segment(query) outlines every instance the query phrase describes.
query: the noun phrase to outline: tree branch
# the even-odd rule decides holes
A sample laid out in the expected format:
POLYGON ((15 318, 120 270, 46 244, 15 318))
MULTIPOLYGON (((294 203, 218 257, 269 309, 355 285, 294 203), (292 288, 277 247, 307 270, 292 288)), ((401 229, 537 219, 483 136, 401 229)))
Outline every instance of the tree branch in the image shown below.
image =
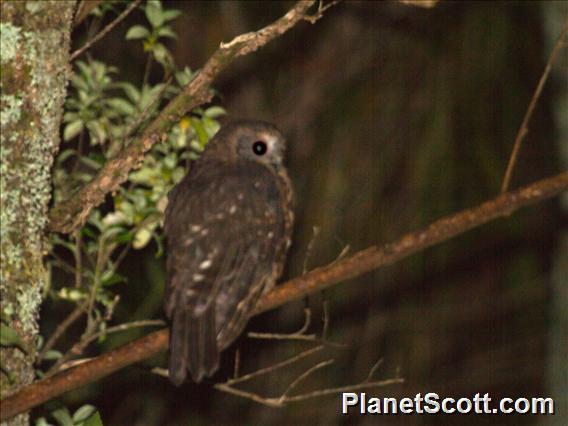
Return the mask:
POLYGON ((89 49, 97 42, 105 36, 115 27, 131 13, 134 9, 138 7, 142 0, 133 0, 131 4, 116 18, 87 42, 80 48, 73 52, 70 56, 69 61, 71 62, 73 61, 87 50, 89 49))
MULTIPOLYGON (((473 208, 464 210, 436 221, 422 230, 407 234, 395 242, 379 247, 374 246, 328 265, 314 270, 279 286, 261 299, 255 311, 255 315, 321 290, 345 280, 353 278, 385 265, 393 263, 421 250, 451 238, 500 217, 505 217, 522 207, 550 198, 568 189, 568 171, 553 177, 541 180, 518 190, 502 194, 473 208)), ((162 329, 53 376, 24 387, 14 394, 1 401, 1 420, 7 419, 17 414, 28 410, 68 391, 100 379, 127 366, 149 358, 167 348, 168 344, 168 329, 162 329)))
POLYGON ((73 25, 76 27, 88 16, 90 12, 100 4, 106 0, 84 0, 80 3, 73 25))
POLYGON ((148 126, 142 135, 132 140, 127 147, 107 162, 98 174, 69 199, 56 205, 50 212, 50 230, 57 232, 68 233, 85 223, 92 208, 103 202, 106 194, 115 190, 127 179, 130 171, 140 166, 147 151, 164 136, 161 136, 185 114, 195 108, 210 101, 213 95, 210 86, 217 76, 238 57, 255 51, 289 30, 300 21, 313 18, 306 12, 315 2, 315 0, 298 1, 285 15, 273 23, 257 31, 240 35, 227 43, 222 43, 193 79, 188 83, 177 97, 172 100, 148 126))

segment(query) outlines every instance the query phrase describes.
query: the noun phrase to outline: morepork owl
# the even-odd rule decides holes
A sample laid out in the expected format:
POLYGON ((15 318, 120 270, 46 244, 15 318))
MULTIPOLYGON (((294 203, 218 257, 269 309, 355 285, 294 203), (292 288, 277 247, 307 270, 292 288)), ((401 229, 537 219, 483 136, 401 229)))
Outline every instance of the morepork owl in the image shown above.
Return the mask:
POLYGON ((170 380, 177 385, 183 383, 189 370, 194 381, 198 382, 204 377, 212 374, 218 369, 220 352, 231 344, 243 330, 260 296, 272 288, 282 271, 290 241, 293 219, 291 207, 292 192, 290 182, 283 164, 284 139, 279 130, 270 124, 258 121, 239 121, 224 125, 209 143, 199 159, 193 163, 189 173, 171 192, 165 216, 165 231, 167 239, 167 273, 165 311, 171 321, 169 371, 170 380))

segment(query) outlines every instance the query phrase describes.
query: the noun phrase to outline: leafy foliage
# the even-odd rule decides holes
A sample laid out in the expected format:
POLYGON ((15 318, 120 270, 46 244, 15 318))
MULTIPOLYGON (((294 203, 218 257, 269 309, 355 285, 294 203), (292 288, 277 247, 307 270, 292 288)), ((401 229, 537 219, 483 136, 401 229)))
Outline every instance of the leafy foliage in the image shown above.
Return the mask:
MULTIPOLYGON (((160 229, 169 191, 185 174, 190 166, 190 160, 196 158, 219 127, 216 119, 225 113, 221 107, 213 106, 207 109, 195 109, 172 127, 163 141, 155 145, 146 156, 140 168, 130 173, 128 180, 112 197, 112 203, 94 209, 84 226, 71 235, 51 235, 49 264, 52 272, 45 294, 50 301, 69 303, 88 317, 81 341, 88 341, 94 335, 104 340, 108 323, 118 302, 117 285, 125 282, 125 278, 120 272, 121 263, 130 251, 142 249, 154 240, 157 256, 162 254, 162 237, 160 229)), ((148 55, 148 70, 157 62, 163 68, 165 76, 172 74, 170 82, 151 85, 146 75, 140 84, 119 80, 121 72, 115 67, 96 60, 79 61, 75 64, 70 93, 65 106, 63 136, 64 143, 54 166, 54 200, 58 202, 68 198, 84 183, 90 181, 108 159, 114 156, 128 145, 132 136, 142 131, 158 113, 163 102, 175 96, 195 75, 189 68, 178 69, 169 50, 161 41, 165 38, 175 39, 176 35, 170 24, 180 13, 176 10, 163 8, 160 1, 149 0, 143 10, 150 26, 133 26, 126 33, 126 40, 141 42, 148 55)), ((90 419, 96 414, 93 408, 88 417, 84 412, 72 414, 65 408, 52 412, 52 417, 61 425, 88 425, 103 424, 90 419)), ((65 354, 53 349, 53 343, 46 348, 42 338, 38 344, 40 366, 49 361, 55 361, 52 370, 74 354, 70 350, 65 354)), ((46 418, 40 418, 37 424, 48 425, 46 418)), ((46 373, 40 368, 37 375, 42 376, 46 373)))
POLYGON ((72 414, 70 412, 67 407, 61 407, 54 410, 50 413, 50 417, 57 423, 50 423, 46 417, 40 417, 35 422, 35 426, 99 426, 103 425, 100 415, 94 406, 86 404, 80 407, 72 414))

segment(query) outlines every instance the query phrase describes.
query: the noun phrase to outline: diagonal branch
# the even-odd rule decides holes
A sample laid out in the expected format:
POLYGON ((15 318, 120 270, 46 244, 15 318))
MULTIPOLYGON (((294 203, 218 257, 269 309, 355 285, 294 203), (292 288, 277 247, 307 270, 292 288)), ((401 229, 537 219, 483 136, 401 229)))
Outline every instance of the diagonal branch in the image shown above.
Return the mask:
POLYGON ((511 178, 522 142, 528 133, 528 126, 536 106, 552 68, 560 52, 563 48, 566 42, 566 36, 568 33, 568 18, 564 21, 564 26, 556 42, 535 90, 515 139, 513 147, 502 183, 501 190, 502 193, 506 192, 509 188, 511 178))
POLYGON ((75 51, 70 55, 69 61, 72 62, 73 61, 82 54, 89 49, 96 43, 105 36, 123 20, 136 8, 138 7, 142 0, 133 0, 131 4, 116 18, 90 40, 83 46, 75 51))
MULTIPOLYGON (((391 264, 421 250, 439 243, 500 217, 506 217, 522 207, 530 205, 555 196, 568 189, 568 171, 552 177, 541 180, 515 191, 502 194, 477 206, 440 219, 420 231, 409 233, 392 243, 379 247, 374 246, 326 266, 318 268, 279 286, 261 299, 256 310, 255 315, 321 290, 342 281, 356 277, 385 265, 391 264)), ((127 366, 149 358, 167 348, 168 344, 168 329, 162 329, 53 376, 22 388, 16 393, 1 401, 1 419, 5 420, 71 390, 100 379, 127 366)))
POLYGON ((149 125, 141 135, 133 139, 126 148, 109 160, 96 176, 69 199, 54 206, 49 215, 51 231, 68 233, 85 223, 91 210, 104 201, 106 194, 116 190, 128 177, 130 171, 140 166, 147 151, 156 143, 161 140, 165 132, 185 114, 195 108, 210 101, 213 95, 210 86, 219 74, 238 57, 255 51, 292 28, 300 21, 312 18, 307 12, 316 0, 303 0, 297 2, 286 14, 271 24, 257 31, 240 35, 227 43, 222 43, 193 79, 188 83, 177 97, 173 99, 149 125))

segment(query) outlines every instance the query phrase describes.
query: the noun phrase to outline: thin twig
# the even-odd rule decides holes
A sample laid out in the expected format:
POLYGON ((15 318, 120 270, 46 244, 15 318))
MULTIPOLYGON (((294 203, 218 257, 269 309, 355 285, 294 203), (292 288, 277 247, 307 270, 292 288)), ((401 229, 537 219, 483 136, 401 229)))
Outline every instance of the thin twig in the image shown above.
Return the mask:
POLYGON ((146 86, 148 82, 150 74, 151 68, 153 62, 153 58, 151 54, 149 54, 146 61, 143 78, 142 82, 143 86, 146 86))
POLYGON ((57 327, 55 331, 51 335, 42 349, 39 353, 37 357, 36 363, 40 363, 43 359, 48 351, 52 349, 59 339, 67 330, 86 310, 88 305, 88 301, 83 301, 83 303, 75 308, 57 327))
POLYGON ((382 364, 383 363, 383 359, 381 358, 373 365, 368 374, 366 379, 365 379, 363 383, 367 383, 370 382, 373 377, 378 369, 382 364))
MULTIPOLYGON (((154 326, 162 326, 166 324, 161 320, 139 320, 114 326, 89 335, 84 337, 78 342, 51 367, 46 374, 46 378, 69 367, 69 360, 75 356, 81 355, 89 344, 103 336, 135 328, 154 326)), ((70 365, 74 366, 75 364, 70 365)))
POLYGON ((270 373, 287 366, 295 363, 302 359, 312 355, 322 350, 325 346, 321 345, 304 351, 285 360, 275 364, 268 367, 262 368, 255 371, 239 377, 232 379, 230 379, 223 383, 225 385, 231 386, 235 384, 244 382, 249 381, 257 377, 270 373))
POLYGON ((286 334, 280 333, 268 333, 250 332, 246 335, 250 338, 265 339, 275 339, 279 340, 294 339, 299 338, 305 338, 300 340, 313 340, 315 337, 315 335, 306 335, 305 333, 309 327, 311 323, 311 310, 308 308, 304 308, 304 316, 305 320, 301 328, 297 331, 293 333, 286 334))
POLYGON ((316 23, 323 15, 324 12, 331 7, 337 4, 340 0, 333 0, 328 3, 324 6, 323 4, 323 0, 320 0, 319 3, 318 7, 318 11, 312 15, 308 15, 304 17, 304 19, 312 24, 316 23))
POLYGON ((75 262, 75 288, 79 290, 82 286, 82 277, 83 273, 82 266, 82 239, 81 230, 76 230, 74 233, 75 240, 74 253, 73 251, 75 262))
POLYGON ((326 341, 328 333, 329 327, 329 314, 328 307, 329 303, 328 300, 324 300, 322 304, 322 316, 323 320, 322 335, 322 339, 326 341))
POLYGON ((240 350, 238 347, 235 352, 234 364, 233 379, 235 379, 239 378, 240 374, 240 350))
POLYGON ((76 269, 70 265, 58 255, 54 252, 52 251, 49 256, 53 257, 52 263, 56 265, 61 269, 64 270, 70 274, 73 275, 77 274, 76 273, 76 269))
POLYGON ((90 12, 100 4, 104 2, 104 0, 82 0, 78 8, 73 25, 76 27, 88 16, 90 12))
POLYGON ((343 392, 366 389, 374 387, 380 387, 395 384, 399 384, 404 383, 404 378, 394 378, 380 381, 368 382, 352 385, 345 386, 319 390, 294 396, 287 397, 285 402, 296 402, 301 401, 312 398, 324 396, 332 394, 336 395, 343 392))
POLYGON ((275 408, 279 408, 284 405, 277 399, 273 398, 264 398, 257 394, 232 387, 222 383, 220 384, 216 384, 214 387, 218 390, 248 399, 249 399, 255 402, 275 408))
MULTIPOLYGON (((323 389, 292 396, 284 394, 277 398, 263 397, 258 394, 238 389, 224 383, 215 385, 216 389, 241 397, 251 400, 258 403, 272 407, 278 408, 282 407, 291 402, 297 402, 329 395, 336 395, 343 392, 356 391, 376 387, 382 387, 390 385, 403 383, 405 379, 398 377, 379 381, 367 381, 357 384, 323 389)), ((315 371, 328 365, 332 362, 326 361, 312 368, 302 375, 302 380, 315 371)), ((299 383, 297 379, 294 383, 299 383)))
POLYGON ((123 20, 140 4, 142 0, 133 0, 131 4, 115 19, 99 32, 89 41, 85 45, 73 52, 70 56, 69 61, 73 61, 79 56, 91 47, 106 35, 123 20))
POLYGON ((315 242, 319 234, 320 230, 320 228, 314 225, 313 230, 312 237, 309 242, 306 251, 306 255, 305 255, 303 264, 302 273, 306 273, 308 270, 308 263, 315 245, 315 242))
POLYGON ((557 40, 538 83, 537 87, 532 97, 520 127, 516 136, 513 148, 507 167, 501 188, 501 194, 507 191, 509 187, 512 174, 522 142, 528 132, 528 125, 546 82, 550 73, 551 69, 564 45, 564 39, 568 31, 568 17, 564 24, 563 30, 557 40))
POLYGON ((310 376, 317 371, 326 367, 334 363, 334 359, 328 359, 330 360, 323 361, 310 368, 293 381, 287 388, 280 398, 283 402, 288 396, 296 387, 310 376))

